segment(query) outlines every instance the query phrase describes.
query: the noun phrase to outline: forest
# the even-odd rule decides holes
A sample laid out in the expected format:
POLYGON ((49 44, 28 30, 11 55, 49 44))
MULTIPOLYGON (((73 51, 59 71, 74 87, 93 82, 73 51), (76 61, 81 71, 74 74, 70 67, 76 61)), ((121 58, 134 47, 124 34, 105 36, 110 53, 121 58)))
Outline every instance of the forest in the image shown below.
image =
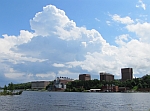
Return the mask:
POLYGON ((31 89, 31 82, 26 83, 14 84, 12 82, 7 85, 5 85, 3 89, 8 90, 14 90, 21 89, 26 90, 27 89, 31 89))

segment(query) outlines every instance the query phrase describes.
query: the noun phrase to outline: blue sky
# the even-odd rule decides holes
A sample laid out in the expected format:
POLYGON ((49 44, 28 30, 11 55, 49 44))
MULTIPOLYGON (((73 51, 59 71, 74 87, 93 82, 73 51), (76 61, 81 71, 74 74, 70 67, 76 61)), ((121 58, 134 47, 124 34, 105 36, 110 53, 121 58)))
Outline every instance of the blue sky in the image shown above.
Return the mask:
POLYGON ((124 1, 116 0, 111 1, 109 0, 95 0, 94 2, 90 0, 78 0, 74 1, 64 0, 43 0, 45 1, 37 0, 28 1, 22 0, 23 1, 16 0, 12 2, 7 0, 3 1, 0 1, 0 55, 0 87, 11 82, 17 83, 34 81, 35 80, 54 80, 56 76, 66 76, 74 79, 78 79, 78 75, 82 73, 90 73, 93 79, 99 79, 99 72, 106 72, 114 74, 116 78, 121 78, 120 69, 126 67, 132 67, 134 71, 134 77, 140 77, 146 74, 149 74, 150 60, 149 56, 150 54, 150 31, 150 1, 146 0, 128 0, 124 1))

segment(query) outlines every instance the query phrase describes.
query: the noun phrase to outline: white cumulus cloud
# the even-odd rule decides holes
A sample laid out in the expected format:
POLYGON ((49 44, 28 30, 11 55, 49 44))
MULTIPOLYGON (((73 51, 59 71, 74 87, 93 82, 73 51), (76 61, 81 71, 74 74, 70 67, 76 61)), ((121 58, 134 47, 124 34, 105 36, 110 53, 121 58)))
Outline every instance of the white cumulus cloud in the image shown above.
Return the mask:
POLYGON ((145 23, 140 23, 128 25, 126 27, 130 32, 134 32, 139 38, 141 42, 143 42, 150 43, 150 35, 149 37, 150 33, 150 30, 149 32, 150 28, 150 23, 144 22, 145 23))
POLYGON ((128 16, 122 18, 118 15, 116 14, 112 16, 112 20, 113 20, 117 22, 124 24, 131 24, 135 22, 128 16))
MULTIPOLYGON (((55 79, 56 75, 61 76, 66 76, 72 78, 78 78, 78 74, 83 73, 98 74, 103 71, 111 73, 117 76, 120 76, 120 69, 123 67, 132 67, 135 74, 147 74, 150 66, 150 61, 149 57, 150 53, 149 46, 150 48, 150 41, 149 37, 150 33, 150 23, 147 22, 135 24, 133 20, 128 16, 122 18, 116 14, 112 16, 113 21, 114 20, 127 26, 123 29, 128 30, 129 34, 121 34, 116 37, 115 42, 120 46, 111 45, 102 37, 101 33, 94 29, 87 30, 86 27, 77 27, 75 22, 69 19, 63 10, 61 10, 52 5, 48 5, 43 8, 43 10, 35 14, 35 16, 30 21, 31 29, 35 32, 23 31, 25 30, 20 31, 20 35, 16 36, 3 35, 3 38, 0 38, 0 65, 5 68, 0 68, 1 75, 5 76, 3 77, 14 79, 15 76, 19 80, 19 79, 27 81, 36 80, 50 80, 55 79), (137 39, 136 39, 129 33, 134 33, 137 39)), ((106 22, 109 24, 111 22, 106 22)))
POLYGON ((64 67, 64 64, 62 64, 54 63, 53 66, 56 67, 64 67))

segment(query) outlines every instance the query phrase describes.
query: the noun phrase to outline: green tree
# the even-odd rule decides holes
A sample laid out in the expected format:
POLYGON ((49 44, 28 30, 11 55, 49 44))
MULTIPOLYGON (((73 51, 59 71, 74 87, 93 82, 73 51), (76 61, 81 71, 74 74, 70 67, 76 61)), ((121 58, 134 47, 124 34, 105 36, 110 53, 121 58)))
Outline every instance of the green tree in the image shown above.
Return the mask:
POLYGON ((7 94, 7 86, 5 84, 3 91, 4 94, 7 94))
POLYGON ((8 91, 9 89, 12 93, 14 90, 14 84, 12 82, 8 84, 8 91))

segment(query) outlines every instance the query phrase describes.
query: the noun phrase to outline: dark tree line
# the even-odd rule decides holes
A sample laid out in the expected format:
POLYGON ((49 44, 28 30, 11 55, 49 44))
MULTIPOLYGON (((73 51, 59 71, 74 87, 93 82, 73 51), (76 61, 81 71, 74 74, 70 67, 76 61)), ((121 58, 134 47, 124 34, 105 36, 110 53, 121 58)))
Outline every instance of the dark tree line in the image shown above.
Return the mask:
POLYGON ((24 90, 28 89, 31 89, 31 82, 26 83, 14 84, 14 89, 26 89, 24 90))
POLYGON ((24 90, 29 89, 31 89, 31 83, 30 82, 26 83, 14 84, 12 82, 8 84, 8 86, 5 85, 4 88, 4 90, 10 90, 11 91, 19 89, 26 89, 24 90))
POLYGON ((116 80, 108 82, 109 81, 102 81, 95 79, 96 80, 82 81, 78 80, 70 82, 67 84, 67 88, 66 91, 77 92, 81 92, 85 90, 94 89, 100 89, 103 87, 101 86, 109 85, 113 85, 121 87, 127 87, 133 90, 137 90, 143 88, 150 88, 150 75, 146 75, 141 78, 135 78, 131 80, 122 81, 120 80, 116 80))
MULTIPOLYGON (((18 95, 22 94, 23 91, 19 91, 15 92, 13 91, 16 90, 16 86, 18 86, 18 84, 13 84, 12 82, 8 84, 8 86, 5 85, 3 88, 3 91, 0 92, 0 95, 18 95)), ((26 83, 25 82, 25 84, 26 84, 26 83)))

